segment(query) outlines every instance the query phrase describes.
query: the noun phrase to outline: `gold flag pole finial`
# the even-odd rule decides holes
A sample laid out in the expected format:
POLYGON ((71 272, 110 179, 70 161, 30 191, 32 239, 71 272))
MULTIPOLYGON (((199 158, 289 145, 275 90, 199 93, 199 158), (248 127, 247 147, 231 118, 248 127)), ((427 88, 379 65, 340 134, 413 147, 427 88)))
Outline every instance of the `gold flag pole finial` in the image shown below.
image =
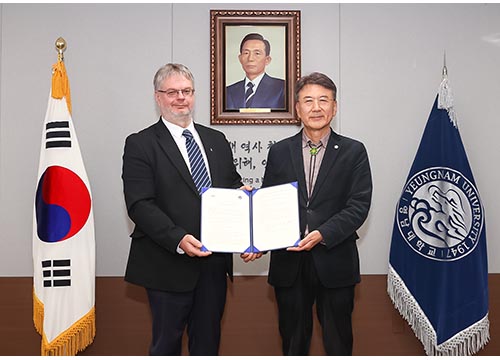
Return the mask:
POLYGON ((69 83, 64 62, 64 56, 63 54, 67 47, 66 39, 59 37, 55 43, 55 47, 58 52, 58 59, 57 63, 52 66, 52 81, 51 96, 56 99, 62 99, 64 96, 66 99, 67 105, 70 115, 72 110, 71 101, 69 83))
POLYGON ((64 38, 60 37, 56 40, 55 45, 55 46, 58 52, 58 60, 60 61, 64 61, 64 57, 63 53, 66 49, 67 48, 67 44, 64 38))

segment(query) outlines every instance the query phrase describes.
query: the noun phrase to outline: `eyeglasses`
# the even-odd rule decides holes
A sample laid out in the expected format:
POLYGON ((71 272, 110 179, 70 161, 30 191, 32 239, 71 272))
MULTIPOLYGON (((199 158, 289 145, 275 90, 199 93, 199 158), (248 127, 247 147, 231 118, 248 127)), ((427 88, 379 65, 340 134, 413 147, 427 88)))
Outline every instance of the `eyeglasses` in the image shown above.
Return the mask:
POLYGON ((158 90, 155 91, 166 94, 167 97, 170 98, 174 98, 180 95, 181 93, 184 97, 188 97, 193 95, 195 91, 194 89, 190 88, 186 88, 184 89, 178 89, 158 90))

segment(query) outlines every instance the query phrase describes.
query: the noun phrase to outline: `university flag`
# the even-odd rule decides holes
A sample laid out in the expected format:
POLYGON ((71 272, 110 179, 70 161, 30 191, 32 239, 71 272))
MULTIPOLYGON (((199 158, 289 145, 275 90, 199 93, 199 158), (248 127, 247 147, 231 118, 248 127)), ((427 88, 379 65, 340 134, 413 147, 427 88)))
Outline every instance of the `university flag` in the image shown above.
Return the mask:
POLYGON ((53 66, 52 85, 43 130, 36 192, 34 204, 33 243, 34 287, 33 300, 34 308, 33 319, 36 330, 42 335, 41 354, 72 356, 92 343, 95 335, 95 244, 93 210, 90 188, 71 116, 71 109, 69 84, 64 64, 61 58, 53 66))
POLYGON ((411 326, 416 336, 422 343, 427 355, 472 355, 485 346, 489 339, 488 300, 488 274, 485 217, 484 210, 458 129, 447 77, 445 73, 420 143, 419 147, 396 208, 390 253, 388 277, 388 293, 395 306, 411 326))

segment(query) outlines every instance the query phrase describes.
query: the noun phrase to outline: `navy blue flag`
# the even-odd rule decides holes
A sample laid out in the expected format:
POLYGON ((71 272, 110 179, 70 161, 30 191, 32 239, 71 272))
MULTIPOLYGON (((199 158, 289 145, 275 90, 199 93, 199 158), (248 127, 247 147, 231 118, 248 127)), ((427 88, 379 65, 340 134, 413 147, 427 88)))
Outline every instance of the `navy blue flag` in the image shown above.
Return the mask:
POLYGON ((415 158, 397 205, 394 223, 390 253, 388 277, 388 293, 395 306, 411 326, 416 336, 422 343, 427 355, 472 355, 485 346, 489 339, 488 300, 488 273, 485 219, 484 210, 458 129, 447 80, 445 76, 433 106, 415 158))

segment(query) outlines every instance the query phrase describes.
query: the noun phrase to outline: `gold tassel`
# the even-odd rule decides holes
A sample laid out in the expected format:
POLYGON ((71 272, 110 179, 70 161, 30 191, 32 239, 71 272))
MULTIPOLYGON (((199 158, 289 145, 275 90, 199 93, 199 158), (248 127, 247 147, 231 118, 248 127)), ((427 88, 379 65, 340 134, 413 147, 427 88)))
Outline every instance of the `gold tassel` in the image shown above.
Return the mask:
POLYGON ((74 356, 78 352, 83 350, 93 342, 96 333, 95 318, 95 306, 84 316, 76 322, 68 329, 61 334, 49 344, 43 332, 44 306, 42 302, 37 297, 33 288, 33 320, 36 331, 42 335, 41 354, 43 356, 74 356))
POLYGON ((34 326, 36 330, 39 334, 43 334, 43 327, 44 311, 44 307, 43 303, 39 300, 35 293, 35 290, 33 286, 33 318, 34 326))
POLYGON ((95 320, 95 307, 93 307, 87 314, 75 323, 68 329, 61 334, 49 344, 45 336, 43 334, 41 356, 75 356, 78 352, 83 350, 93 342, 96 333, 95 320))
POLYGON ((65 66, 63 61, 59 60, 57 63, 52 66, 52 97, 56 99, 61 99, 65 96, 68 108, 70 115, 72 112, 71 101, 69 81, 66 71, 65 66))

